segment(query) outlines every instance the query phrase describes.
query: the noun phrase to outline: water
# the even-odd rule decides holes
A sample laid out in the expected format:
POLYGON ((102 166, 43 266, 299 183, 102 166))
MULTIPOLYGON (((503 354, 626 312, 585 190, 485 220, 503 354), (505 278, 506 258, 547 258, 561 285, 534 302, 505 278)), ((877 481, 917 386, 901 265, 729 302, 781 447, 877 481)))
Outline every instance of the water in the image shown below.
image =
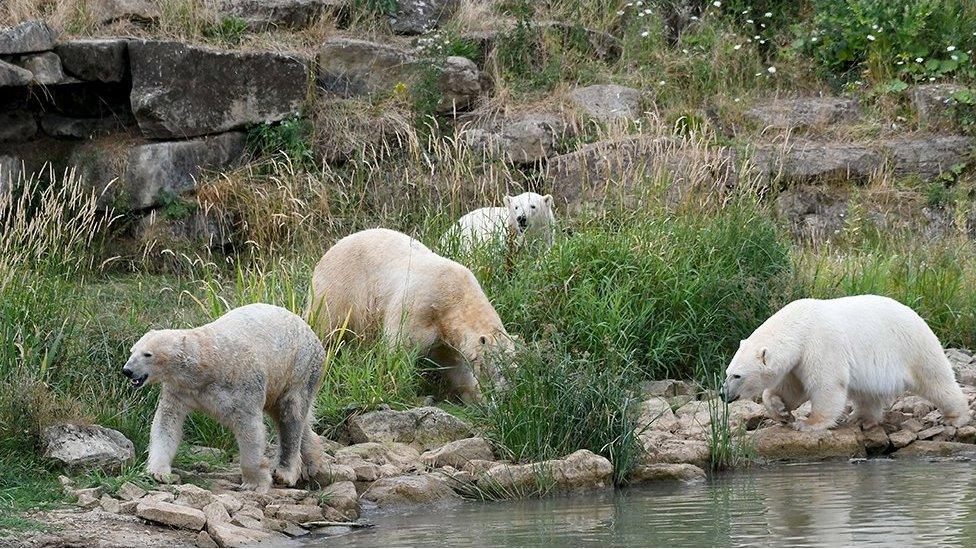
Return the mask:
POLYGON ((836 462, 759 468, 720 475, 700 484, 667 483, 541 500, 514 502, 462 502, 365 515, 376 526, 337 537, 313 539, 306 546, 339 547, 378 546, 856 546, 976 546, 976 481, 973 463, 874 460, 860 463, 836 462))

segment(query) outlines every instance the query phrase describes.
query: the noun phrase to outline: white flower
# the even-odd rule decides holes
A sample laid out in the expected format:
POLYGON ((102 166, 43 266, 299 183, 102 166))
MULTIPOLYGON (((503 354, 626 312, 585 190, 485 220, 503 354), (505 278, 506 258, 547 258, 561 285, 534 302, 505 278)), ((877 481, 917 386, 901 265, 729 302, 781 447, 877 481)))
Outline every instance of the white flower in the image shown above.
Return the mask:
POLYGON ((930 83, 931 81, 935 81, 937 79, 934 77, 930 77, 929 79, 930 83))
POLYGON ((876 40, 875 36, 868 34, 867 37, 868 40, 873 42, 874 41, 876 40))
POLYGON ((643 18, 645 14, 642 12, 638 12, 637 16, 643 18))
POLYGON ((771 66, 767 68, 767 72, 771 74, 775 74, 777 70, 776 67, 772 66, 771 66))
POLYGON ((665 80, 661 80, 657 83, 662 86, 666 84, 666 82, 665 80))
POLYGON ((764 44, 767 42, 764 40, 760 40, 759 42, 760 44, 764 44))
POLYGON ((752 19, 748 19, 745 21, 749 24, 753 24, 754 22, 754 20, 752 19))
POLYGON ((951 58, 953 61, 957 61, 959 60, 958 56, 954 54, 954 55, 951 56, 951 58))
POLYGON ((740 98, 735 98, 734 101, 735 102, 737 103, 740 102, 740 98))
POLYGON ((643 13, 648 15, 652 13, 654 11, 651 9, 645 9, 643 13))
POLYGON ((646 31, 641 32, 641 37, 645 37, 649 36, 649 31, 645 30, 646 31))
POLYGON ((812 42, 816 42, 818 41, 818 37, 814 36, 809 40, 812 42))
POLYGON ((765 12, 763 16, 769 18, 772 17, 772 13, 770 12, 765 12))
POLYGON ((955 50, 956 50, 956 46, 949 45, 946 49, 947 52, 951 52, 955 50))
POLYGON ((742 46, 740 45, 742 44, 737 44, 732 48, 735 50, 740 50, 742 46))
POLYGON ((622 10, 620 10, 615 13, 619 16, 625 15, 623 14, 626 13, 622 10))
POLYGON ((687 49, 682 49, 682 53, 687 54, 689 53, 689 50, 687 49))
POLYGON ((903 65, 904 63, 904 61, 899 61, 895 64, 898 65, 903 65))
POLYGON ((717 7, 721 7, 721 1, 717 0, 716 0, 713 2, 713 6, 717 7))
POLYGON ((760 40, 761 38, 761 36, 757 35, 755 36, 754 37, 755 40, 760 40))

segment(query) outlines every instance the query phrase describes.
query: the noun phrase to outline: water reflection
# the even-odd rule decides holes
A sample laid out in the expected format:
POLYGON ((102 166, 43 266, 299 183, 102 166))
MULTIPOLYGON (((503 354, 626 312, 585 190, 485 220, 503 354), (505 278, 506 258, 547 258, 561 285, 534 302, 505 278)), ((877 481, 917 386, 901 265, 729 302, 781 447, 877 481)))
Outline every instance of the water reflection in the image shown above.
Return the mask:
POLYGON ((825 463, 764 468, 717 476, 708 482, 690 485, 664 484, 539 501, 479 503, 470 502, 370 516, 377 527, 336 538, 313 540, 307 546, 767 546, 973 546, 976 542, 976 481, 970 462, 912 462, 871 461, 860 463, 825 463))

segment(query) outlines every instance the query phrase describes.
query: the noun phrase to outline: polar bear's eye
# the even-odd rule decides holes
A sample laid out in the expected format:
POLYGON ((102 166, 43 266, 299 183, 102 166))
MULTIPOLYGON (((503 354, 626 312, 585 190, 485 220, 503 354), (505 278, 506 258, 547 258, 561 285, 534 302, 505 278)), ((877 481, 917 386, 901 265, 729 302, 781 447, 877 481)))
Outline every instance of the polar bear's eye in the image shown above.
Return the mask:
POLYGON ((154 355, 150 352, 144 352, 143 355, 144 357, 149 358, 153 356, 154 355))
POLYGON ((531 206, 532 209, 536 209, 536 206, 534 205, 531 206))
POLYGON ((734 379, 741 379, 742 376, 738 374, 733 374, 731 377, 734 379))

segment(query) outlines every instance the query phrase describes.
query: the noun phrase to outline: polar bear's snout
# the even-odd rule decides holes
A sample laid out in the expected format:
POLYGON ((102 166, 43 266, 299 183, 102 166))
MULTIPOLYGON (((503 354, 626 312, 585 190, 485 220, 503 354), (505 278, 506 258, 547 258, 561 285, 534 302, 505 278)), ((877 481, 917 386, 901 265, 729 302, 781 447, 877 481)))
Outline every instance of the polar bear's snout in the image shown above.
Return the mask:
POLYGON ((733 374, 726 378, 718 395, 727 403, 731 403, 739 399, 742 380, 741 375, 733 374))
POLYGON ((139 388, 143 386, 149 377, 149 373, 143 370, 137 363, 136 357, 132 357, 127 362, 122 369, 122 373, 125 377, 129 378, 132 386, 136 388, 139 388))

